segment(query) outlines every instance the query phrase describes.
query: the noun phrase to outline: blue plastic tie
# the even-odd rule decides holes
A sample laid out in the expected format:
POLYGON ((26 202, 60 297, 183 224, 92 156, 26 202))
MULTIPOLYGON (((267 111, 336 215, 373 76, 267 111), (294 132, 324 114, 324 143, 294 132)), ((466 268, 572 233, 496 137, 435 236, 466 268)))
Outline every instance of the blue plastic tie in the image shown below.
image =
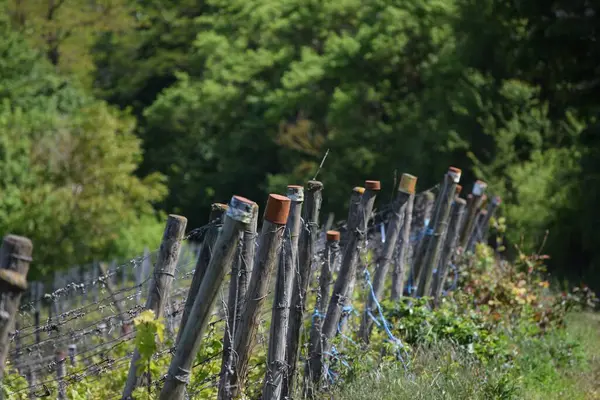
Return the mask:
MULTIPOLYGON (((383 326, 390 341, 394 343, 399 349, 404 349, 404 346, 400 340, 394 336, 390 329, 387 321, 384 316, 382 308, 375 294, 373 286, 371 282, 370 275, 369 271, 365 267, 365 279, 370 289, 371 296, 376 306, 383 326)), ((398 351, 397 356, 407 371, 407 367, 402 357, 398 351)))

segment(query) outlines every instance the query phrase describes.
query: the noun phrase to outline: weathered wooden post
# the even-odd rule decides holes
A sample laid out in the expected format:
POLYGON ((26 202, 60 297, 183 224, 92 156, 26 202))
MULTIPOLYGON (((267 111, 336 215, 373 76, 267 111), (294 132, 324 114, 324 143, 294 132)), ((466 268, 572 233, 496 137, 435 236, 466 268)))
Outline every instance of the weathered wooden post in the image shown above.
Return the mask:
POLYGON ((227 204, 217 203, 211 204, 211 211, 209 217, 209 227, 204 237, 199 256, 197 260, 191 284, 187 296, 182 316, 180 322, 180 326, 175 343, 178 344, 187 322, 193 305, 196 298, 204 276, 210 262, 216 241, 223 223, 223 217, 228 208, 227 204))
MULTIPOLYGON (((92 294, 94 303, 97 303, 99 298, 98 280, 99 276, 99 270, 97 262, 92 263, 92 278, 93 282, 91 290, 92 290, 92 294)), ((59 303, 55 299, 54 303, 57 316, 58 314, 59 316, 60 312, 57 307, 58 307, 59 303)), ((56 286, 56 279, 55 282, 55 288, 53 289, 57 289, 58 286, 56 286)))
POLYGON ((121 300, 118 299, 116 295, 116 291, 111 280, 111 274, 107 267, 105 263, 101 262, 100 261, 99 266, 102 276, 101 280, 102 280, 110 296, 111 296, 112 302, 117 310, 119 319, 125 324, 127 316, 125 310, 122 305, 121 300))
POLYGON ((312 264, 316 253, 316 243, 319 233, 319 219, 322 200, 323 184, 319 181, 308 181, 303 213, 305 225, 300 234, 299 253, 299 263, 295 271, 294 276, 290 314, 290 323, 286 339, 287 353, 286 358, 288 369, 288 378, 284 380, 282 398, 290 397, 294 387, 297 364, 300 350, 300 340, 306 306, 306 299, 308 287, 311 279, 312 264))
POLYGON ((56 370, 58 387, 58 393, 57 400, 66 400, 66 385, 64 379, 66 375, 66 355, 64 350, 57 350, 55 353, 56 370))
POLYGON ((322 365, 318 361, 322 354, 322 324, 325 313, 327 309, 330 296, 330 287, 332 282, 333 272, 336 256, 339 251, 340 232, 336 231, 328 231, 326 235, 327 242, 324 257, 321 267, 319 279, 319 289, 313 315, 309 341, 309 356, 306 364, 305 375, 305 393, 311 398, 311 388, 312 376, 319 373, 319 369, 322 365))
POLYGON ((381 299, 384 289, 384 285, 389 269, 390 263, 400 235, 401 228, 404 222, 405 206, 410 197, 414 195, 416 186, 417 178, 414 176, 406 173, 402 175, 395 199, 392 205, 392 212, 388 224, 386 238, 383 249, 376 263, 376 268, 373 280, 373 293, 368 293, 361 322, 359 335, 363 341, 368 342, 371 330, 373 325, 373 321, 370 316, 375 308, 375 303, 381 299))
POLYGON ((466 205, 466 201, 461 198, 455 197, 453 205, 452 205, 449 229, 444 246, 442 260, 438 268, 438 272, 435 277, 434 284, 434 304, 436 307, 439 303, 442 292, 447 278, 449 267, 453 261, 456 251, 465 210, 466 205))
POLYGON ((148 298, 148 293, 151 288, 152 284, 152 278, 150 275, 150 271, 152 267, 152 261, 150 257, 150 253, 148 251, 148 257, 144 257, 144 261, 142 264, 142 268, 141 272, 142 282, 147 279, 147 283, 141 289, 141 296, 148 298))
POLYGON ((257 230, 259 215, 259 207, 255 203, 252 210, 252 219, 243 233, 241 253, 237 260, 238 262, 237 272, 239 275, 239 281, 237 287, 238 296, 237 300, 238 306, 236 316, 238 322, 241 317, 241 312, 246 299, 246 294, 251 274, 252 274, 256 249, 257 239, 257 230))
POLYGON ((458 184, 456 187, 456 193, 455 198, 459 198, 463 188, 462 185, 458 184))
POLYGON ((477 213, 483 199, 483 195, 487 186, 485 182, 479 180, 475 182, 472 191, 472 201, 467 200, 467 207, 464 226, 462 232, 461 231, 460 246, 464 249, 466 249, 469 240, 474 230, 477 213))
MULTIPOLYGON (((356 228, 359 217, 359 211, 362 197, 365 191, 365 187, 354 187, 352 191, 349 207, 348 217, 346 223, 346 233, 341 237, 342 249, 342 255, 344 252, 349 238, 351 234, 356 228)), ((338 323, 339 330, 343 333, 347 330, 348 319, 341 313, 338 323)), ((347 290, 348 293, 353 293, 356 280, 356 271, 349 279, 347 290)), ((351 307, 352 299, 352 295, 343 298, 342 310, 351 307)), ((361 260, 359 260, 360 265, 361 260)))
POLYGON ((42 299, 44 288, 43 282, 34 282, 35 296, 35 308, 34 315, 35 333, 35 337, 36 345, 40 344, 41 338, 40 316, 42 305, 42 299))
POLYGON ((481 241, 482 237, 482 230, 484 223, 487 218, 488 211, 483 208, 478 211, 475 221, 473 232, 468 242, 466 250, 472 252, 475 250, 475 245, 481 241))
POLYGON ((225 277, 231 269, 242 233, 251 220, 254 203, 248 199, 235 195, 231 200, 228 208, 222 229, 216 242, 210 262, 206 271, 189 315, 170 365, 166 379, 159 398, 163 400, 180 400, 184 398, 186 386, 189 381, 192 365, 202 340, 218 295, 225 277))
POLYGON ((68 354, 71 366, 76 366, 77 344, 70 344, 68 347, 68 354))
MULTIPOLYGON (((21 346, 21 338, 19 333, 20 327, 19 321, 17 319, 15 320, 14 333, 15 333, 13 337, 15 344, 15 348, 13 360, 15 365, 18 365, 19 363, 20 356, 22 351, 21 346)), ((19 371, 20 373, 20 368, 19 371)))
POLYGON ((113 287, 118 286, 117 267, 117 261, 113 259, 110 264, 109 273, 110 278, 109 279, 113 287))
POLYGON ((136 291, 136 305, 140 305, 142 300, 143 284, 144 280, 146 277, 145 270, 149 270, 150 257, 151 257, 149 249, 146 247, 144 250, 143 257, 141 263, 141 265, 137 265, 134 271, 135 275, 136 291))
MULTIPOLYGON (((52 298, 51 301, 50 306, 52 314, 59 318, 61 313, 60 308, 60 302, 58 298, 52 298)), ((60 287, 59 276, 58 271, 53 272, 52 287, 52 292, 56 292, 60 287)), ((94 292, 94 302, 97 302, 97 292, 94 292)), ((96 289, 96 285, 94 282, 93 288, 96 289)), ((96 279, 93 280, 96 282, 96 279)))
POLYGON ((127 269, 124 264, 122 267, 121 265, 121 289, 124 289, 128 287, 128 280, 129 278, 128 273, 128 269, 127 269))
POLYGON ((29 387, 29 390, 28 397, 32 400, 37 398, 35 388, 37 384, 37 372, 36 368, 38 368, 34 365, 29 365, 28 367, 27 365, 26 379, 28 383, 29 387))
MULTIPOLYGON (((229 377, 233 372, 234 365, 233 356, 233 350, 235 332, 237 331, 246 299, 246 294, 248 286, 249 278, 253 268, 256 242, 259 206, 253 203, 251 220, 244 231, 243 235, 241 248, 236 255, 234 266, 232 270, 227 303, 229 307, 227 325, 225 329, 223 344, 223 353, 220 377, 220 385, 223 385, 229 381, 229 377)), ((224 393, 227 388, 220 386, 219 390, 224 393)), ((225 398, 232 397, 228 391, 225 398)))
POLYGON ((415 195, 413 192, 406 201, 405 209, 401 211, 404 215, 404 219, 400 238, 401 242, 398 252, 398 261, 395 263, 392 277, 391 298, 392 301, 396 301, 403 295, 404 287, 404 283, 407 278, 407 271, 410 265, 409 255, 411 246, 410 238, 411 234, 412 220, 415 195))
POLYGON ((304 188, 300 186, 288 186, 287 195, 291 202, 289 213, 285 230, 283 248, 278 266, 274 299, 272 309, 271 326, 269 344, 267 356, 267 369, 263 387, 263 400, 279 400, 283 384, 284 378, 289 370, 286 366, 286 342, 292 294, 292 286, 295 273, 298 269, 298 242, 301 229, 301 218, 302 204, 304 200, 304 188))
POLYGON ((33 246, 31 241, 27 238, 14 235, 8 235, 4 237, 0 253, 0 361, 0 383, 4 375, 4 370, 7 357, 9 350, 9 333, 14 327, 17 312, 19 307, 22 294, 27 288, 27 275, 30 265, 33 246))
POLYGON ((480 229, 481 235, 480 240, 487 242, 489 233, 489 227, 491 218, 494 217, 497 210, 501 203, 501 198, 498 196, 494 196, 488 204, 487 213, 480 229))
POLYGON ((418 278, 420 274, 419 268, 426 248, 427 237, 429 233, 436 197, 432 191, 427 191, 415 197, 415 209, 411 229, 412 236, 409 251, 409 265, 411 265, 411 269, 409 277, 409 285, 408 289, 409 295, 415 295, 418 282, 418 278))
MULTIPOLYGON (((169 215, 164 232, 156 263, 154 267, 153 276, 149 286, 148 297, 146 302, 145 309, 153 311, 156 319, 163 318, 166 302, 169 297, 172 283, 179 256, 187 222, 187 218, 176 215, 169 215)), ((131 360, 130 367, 122 398, 125 399, 130 399, 132 394, 136 387, 142 383, 143 377, 138 374, 138 362, 140 355, 136 348, 131 360)))
POLYGON ((464 231, 467 220, 467 215, 468 211, 472 206, 474 199, 472 193, 468 193, 466 197, 466 201, 465 214, 463 217, 460 230, 460 234, 459 241, 458 245, 460 246, 460 241, 462 236, 462 232, 464 231))
MULTIPOLYGON (((323 341, 323 354, 329 353, 331 349, 331 341, 336 334, 345 298, 352 296, 348 289, 351 277, 355 276, 357 267, 366 239, 367 224, 371 216, 376 196, 380 190, 381 186, 379 181, 365 181, 365 191, 362 196, 358 214, 357 224, 349 234, 349 238, 343 253, 341 267, 337 279, 335 283, 322 329, 323 341)), ((313 375, 313 381, 316 384, 321 381, 323 370, 323 357, 319 357, 317 361, 320 365, 317 373, 313 375)))
POLYGON ((443 244, 445 239, 448 227, 451 205, 456 193, 456 186, 460 180, 461 170, 451 166, 444 178, 443 188, 439 198, 439 204, 434 223, 432 224, 433 234, 429 242, 423 261, 423 265, 419 268, 422 274, 418 281, 417 296, 421 297, 431 295, 433 272, 439 263, 442 251, 443 244))
POLYGON ((223 399, 237 398, 241 392, 247 372, 250 355, 257 331, 262 307, 266 299, 269 287, 270 278, 277 263, 281 247, 283 235, 290 208, 290 201, 287 197, 270 193, 264 214, 263 223, 259 240, 260 244, 255 259, 254 267, 246 295, 246 303, 238 326, 235 333, 234 342, 234 347, 237 357, 234 370, 221 378, 220 388, 218 398, 223 399))

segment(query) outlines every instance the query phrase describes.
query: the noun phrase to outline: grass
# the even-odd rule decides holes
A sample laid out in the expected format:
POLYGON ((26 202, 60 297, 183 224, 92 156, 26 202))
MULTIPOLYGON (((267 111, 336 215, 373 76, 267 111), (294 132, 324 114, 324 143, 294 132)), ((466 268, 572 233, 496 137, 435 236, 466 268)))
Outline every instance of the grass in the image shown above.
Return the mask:
POLYGON ((513 366, 501 365, 491 362, 484 365, 463 349, 448 343, 443 343, 418 349, 414 352, 408 375, 401 365, 386 363, 367 369, 350 381, 342 384, 326 397, 330 399, 359 400, 441 399, 467 399, 471 400, 506 399, 549 400, 560 399, 577 400, 600 399, 600 315, 592 313, 579 313, 569 315, 566 329, 554 332, 543 337, 522 339, 515 343, 515 360, 513 366))
POLYGON ((600 314, 590 313, 579 313, 569 315, 567 322, 567 329, 559 335, 552 335, 545 340, 537 343, 524 343, 521 347, 520 365, 522 370, 524 393, 523 399, 546 400, 562 399, 577 400, 600 399, 600 314), (574 343, 578 345, 577 354, 572 354, 570 358, 566 358, 565 347, 574 343))

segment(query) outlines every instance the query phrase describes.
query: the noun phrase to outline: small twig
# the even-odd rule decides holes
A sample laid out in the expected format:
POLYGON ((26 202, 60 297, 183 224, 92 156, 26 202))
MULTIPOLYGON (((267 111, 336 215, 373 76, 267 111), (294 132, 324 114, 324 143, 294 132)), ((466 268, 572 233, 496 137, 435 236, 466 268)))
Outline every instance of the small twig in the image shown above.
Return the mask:
POLYGON ((549 235, 549 230, 546 230, 545 233, 545 235, 540 247, 537 253, 538 257, 541 253, 541 252, 545 246, 547 239, 549 235))
POLYGON ((329 153, 329 149, 328 148, 320 164, 316 173, 313 178, 313 180, 316 180, 317 177, 322 168, 327 157, 329 153))

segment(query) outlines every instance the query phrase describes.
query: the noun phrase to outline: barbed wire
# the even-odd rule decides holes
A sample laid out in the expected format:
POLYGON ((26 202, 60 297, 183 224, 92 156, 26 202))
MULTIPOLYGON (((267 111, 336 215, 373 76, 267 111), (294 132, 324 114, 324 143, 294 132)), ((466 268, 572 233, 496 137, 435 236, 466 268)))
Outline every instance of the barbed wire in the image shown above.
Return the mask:
MULTIPOLYGON (((47 319, 43 324, 26 323, 11 335, 11 347, 18 340, 22 342, 40 333, 48 334, 47 338, 27 345, 26 350, 14 349, 9 352, 9 358, 15 359, 26 354, 30 357, 26 362, 13 364, 16 369, 47 376, 55 372, 65 360, 57 361, 54 354, 49 353, 70 342, 77 342, 82 345, 76 357, 77 364, 87 364, 71 371, 62 378, 47 379, 15 392, 44 390, 44 395, 56 385, 70 386, 82 381, 98 380, 105 374, 127 365, 133 352, 132 343, 136 333, 135 328, 116 337, 109 336, 114 328, 122 327, 125 321, 132 325, 132 321, 145 307, 138 303, 121 311, 116 306, 126 307, 128 302, 139 301, 139 292, 151 282, 153 274, 150 270, 141 283, 130 286, 110 289, 111 293, 95 301, 87 296, 87 288, 97 288, 104 294, 121 271, 125 277, 126 267, 140 268, 143 262, 155 256, 158 250, 150 253, 136 257, 118 266, 113 266, 105 273, 81 282, 70 282, 43 295, 46 303, 57 303, 68 297, 75 298, 77 306, 47 319), (92 343, 80 340, 93 334, 100 339, 100 344, 94 338, 92 343), (112 353, 119 349, 128 351, 124 356, 113 357, 112 353), (31 359, 33 353, 37 358, 31 359)), ((371 260, 367 260, 358 268, 356 279, 361 279, 365 296, 374 295, 369 269, 375 267, 386 236, 385 228, 394 212, 394 199, 373 212, 368 221, 364 247, 358 250, 363 258, 368 251, 374 254, 371 260)), ((195 268, 188 270, 189 266, 196 264, 200 248, 186 247, 181 254, 172 283, 172 288, 165 305, 165 316, 170 330, 174 330, 174 323, 182 313, 189 293, 189 279, 195 274, 195 268)), ((215 307, 207 336, 217 335, 217 327, 223 327, 223 333, 233 338, 237 333, 237 327, 228 323, 228 307, 235 307, 227 303, 225 293, 232 279, 228 279, 221 287, 221 308, 215 307)), ((272 287, 267 294, 268 298, 260 315, 255 346, 260 346, 266 355, 268 351, 268 334, 265 321, 271 313, 272 287)), ((200 374, 201 379, 188 385, 187 394, 192 398, 219 385, 220 373, 200 374)), ((311 270, 319 270, 325 254, 324 232, 320 232, 315 253, 311 261, 311 270)), ((376 326, 386 330, 390 340, 395 339, 379 305, 379 300, 375 299, 379 316, 371 315, 376 326)), ((191 230, 183 240, 201 240, 209 228, 218 225, 217 221, 212 221, 207 225, 191 230)), ((192 365, 192 372, 223 356, 223 349, 192 365)), ((24 321, 40 302, 35 300, 20 306, 19 315, 24 321)), ((159 378, 151 380, 145 384, 150 392, 159 390, 166 377, 165 373, 159 378)), ((299 360, 304 362, 307 358, 301 355, 307 351, 309 330, 302 329, 304 339, 299 360)), ((174 348, 167 348, 156 353, 152 358, 159 359, 173 353, 174 348)), ((328 362, 333 365, 343 361, 343 355, 338 352, 333 354, 328 362)), ((248 371, 264 367, 267 360, 260 359, 249 366, 248 371)), ((438 184, 416 194, 415 199, 429 192, 433 193, 441 188, 438 184)), ((396 263, 402 240, 398 240, 394 249, 392 261, 396 263)), ((344 232, 347 228, 347 221, 339 221, 334 229, 344 232)), ((420 230, 411 240, 411 244, 421 241, 424 236, 420 230)), ((341 257, 336 257, 336 265, 332 265, 332 272, 337 271, 337 264, 341 263, 341 257)), ((311 313, 304 313, 305 322, 312 318, 311 313)), ((263 382, 257 380, 246 385, 259 385, 263 382)), ((345 313, 343 318, 352 319, 352 313, 345 313)), ((259 245, 257 233, 254 238, 255 247, 259 245)), ((302 221, 303 229, 309 229, 308 224, 302 221)), ((317 290, 312 286, 308 286, 311 293, 317 290)), ((8 379, 6 384, 12 384, 15 380, 8 379)))

